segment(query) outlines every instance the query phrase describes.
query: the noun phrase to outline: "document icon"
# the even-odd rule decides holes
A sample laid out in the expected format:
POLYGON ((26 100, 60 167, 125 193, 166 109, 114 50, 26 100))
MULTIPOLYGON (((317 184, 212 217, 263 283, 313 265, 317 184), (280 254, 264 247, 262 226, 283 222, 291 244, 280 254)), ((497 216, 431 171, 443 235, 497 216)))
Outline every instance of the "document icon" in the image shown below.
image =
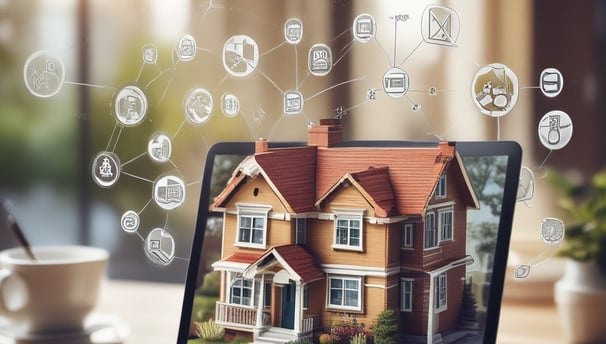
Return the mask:
POLYGON ((460 23, 459 16, 455 10, 444 6, 430 5, 425 10, 422 19, 422 35, 425 42, 432 44, 455 46, 459 35, 460 23))

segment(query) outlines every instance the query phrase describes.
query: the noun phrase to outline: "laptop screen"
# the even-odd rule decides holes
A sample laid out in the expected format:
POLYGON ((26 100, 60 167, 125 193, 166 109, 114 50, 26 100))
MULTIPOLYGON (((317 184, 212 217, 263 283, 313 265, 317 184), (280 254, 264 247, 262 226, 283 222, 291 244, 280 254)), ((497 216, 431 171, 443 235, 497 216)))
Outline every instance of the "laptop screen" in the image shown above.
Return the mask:
POLYGON ((385 329, 396 328, 394 335, 404 342, 480 343, 495 342, 522 151, 514 142, 463 142, 451 143, 388 141, 342 142, 332 147, 312 147, 297 143, 220 143, 210 148, 205 165, 197 222, 184 297, 178 343, 202 343, 212 339, 227 342, 275 342, 310 343, 325 340, 348 343, 353 335, 386 336, 385 329))

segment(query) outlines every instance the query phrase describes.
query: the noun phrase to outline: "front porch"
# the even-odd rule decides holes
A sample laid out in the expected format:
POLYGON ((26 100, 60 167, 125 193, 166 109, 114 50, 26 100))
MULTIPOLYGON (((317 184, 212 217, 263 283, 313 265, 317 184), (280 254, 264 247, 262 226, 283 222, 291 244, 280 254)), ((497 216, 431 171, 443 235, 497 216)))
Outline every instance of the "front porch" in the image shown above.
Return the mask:
POLYGON ((312 336, 314 327, 317 323, 317 316, 309 316, 302 319, 300 328, 297 330, 273 326, 270 312, 259 312, 258 309, 249 307, 217 302, 215 314, 215 322, 223 327, 240 331, 253 332, 255 343, 283 343, 301 338, 307 338, 312 336))

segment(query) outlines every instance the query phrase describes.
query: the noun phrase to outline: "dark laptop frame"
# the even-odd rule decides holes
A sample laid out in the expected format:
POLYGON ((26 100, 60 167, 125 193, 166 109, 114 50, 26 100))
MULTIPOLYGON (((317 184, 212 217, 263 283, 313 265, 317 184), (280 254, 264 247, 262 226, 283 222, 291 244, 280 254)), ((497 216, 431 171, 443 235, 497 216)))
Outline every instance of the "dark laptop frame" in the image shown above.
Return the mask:
MULTIPOLYGON (((522 149, 518 143, 511 141, 459 141, 455 142, 459 156, 507 156, 507 168, 497 236, 493 267, 490 284, 490 291, 486 314, 486 325, 483 338, 483 343, 492 343, 496 342, 505 275, 518 186, 522 155, 522 149)), ((186 279, 177 343, 184 344, 189 340, 193 302, 195 294, 199 268, 202 256, 203 242, 209 214, 211 179, 216 155, 254 155, 255 142, 220 142, 210 148, 205 159, 197 217, 190 258, 186 279)), ((437 145, 437 141, 348 141, 340 143, 336 147, 429 147, 437 145)), ((270 148, 304 146, 303 142, 277 142, 268 144, 270 148)))

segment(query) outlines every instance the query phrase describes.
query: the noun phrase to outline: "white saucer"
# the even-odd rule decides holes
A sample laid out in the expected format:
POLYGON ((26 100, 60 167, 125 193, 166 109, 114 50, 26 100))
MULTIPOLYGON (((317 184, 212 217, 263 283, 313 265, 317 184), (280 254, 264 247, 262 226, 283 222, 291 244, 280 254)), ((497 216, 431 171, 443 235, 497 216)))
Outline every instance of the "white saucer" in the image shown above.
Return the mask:
POLYGON ((128 336, 129 332, 128 325, 115 316, 107 315, 93 314, 86 320, 84 331, 65 333, 41 334, 32 334, 28 333, 22 328, 17 327, 13 324, 7 324, 0 322, 0 344, 121 344, 128 336))

